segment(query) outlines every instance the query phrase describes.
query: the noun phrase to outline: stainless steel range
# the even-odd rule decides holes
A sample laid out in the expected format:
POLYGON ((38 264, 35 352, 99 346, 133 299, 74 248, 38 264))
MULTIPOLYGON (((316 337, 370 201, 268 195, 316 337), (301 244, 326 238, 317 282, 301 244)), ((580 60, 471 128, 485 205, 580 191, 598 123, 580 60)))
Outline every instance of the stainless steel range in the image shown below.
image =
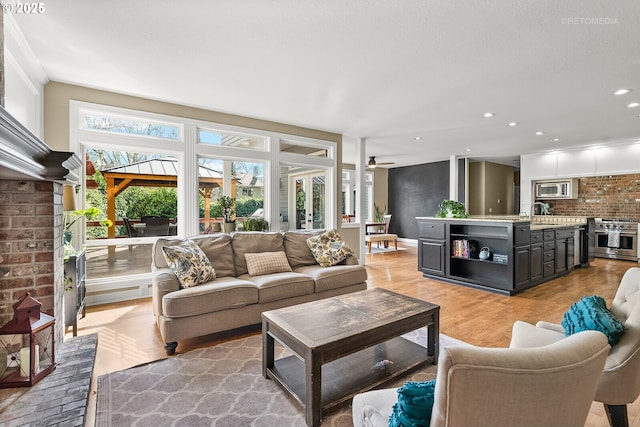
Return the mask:
POLYGON ((596 219, 595 224, 596 243, 595 248, 595 257, 638 261, 638 222, 630 220, 618 219, 596 219))

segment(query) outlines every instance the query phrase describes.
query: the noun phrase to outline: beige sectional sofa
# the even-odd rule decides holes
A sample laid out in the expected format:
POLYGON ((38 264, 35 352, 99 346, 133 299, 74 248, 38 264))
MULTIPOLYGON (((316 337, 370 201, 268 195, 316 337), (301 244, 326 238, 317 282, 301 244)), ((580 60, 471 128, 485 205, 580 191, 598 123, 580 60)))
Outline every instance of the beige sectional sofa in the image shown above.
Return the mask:
POLYGON ((230 234, 215 234, 195 236, 188 239, 197 243, 207 257, 215 270, 215 279, 192 287, 182 288, 177 277, 168 266, 163 253, 163 247, 184 245, 186 240, 166 238, 158 239, 154 245, 152 255, 152 294, 154 314, 168 354, 173 354, 177 346, 177 341, 250 325, 260 324, 262 312, 291 305, 366 289, 367 271, 351 256, 334 266, 320 267, 305 241, 320 232, 287 231, 283 232, 238 232, 230 234), (261 275, 250 275, 244 254, 284 252, 291 270, 261 275))

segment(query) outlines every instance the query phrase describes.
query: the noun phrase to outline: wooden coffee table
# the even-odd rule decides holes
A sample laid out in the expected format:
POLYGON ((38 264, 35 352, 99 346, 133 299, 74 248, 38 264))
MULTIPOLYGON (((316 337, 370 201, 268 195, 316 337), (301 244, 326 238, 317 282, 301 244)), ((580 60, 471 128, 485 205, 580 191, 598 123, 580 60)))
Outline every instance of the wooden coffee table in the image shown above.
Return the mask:
POLYGON ((426 363, 437 363, 439 335, 439 306, 382 289, 370 289, 265 312, 262 315, 263 361, 263 376, 273 380, 300 404, 304 407, 307 426, 320 426, 322 411, 349 401, 355 394, 377 387, 426 363), (426 348, 399 335, 427 326, 427 344, 426 348), (274 360, 275 340, 291 351, 293 355, 274 360))

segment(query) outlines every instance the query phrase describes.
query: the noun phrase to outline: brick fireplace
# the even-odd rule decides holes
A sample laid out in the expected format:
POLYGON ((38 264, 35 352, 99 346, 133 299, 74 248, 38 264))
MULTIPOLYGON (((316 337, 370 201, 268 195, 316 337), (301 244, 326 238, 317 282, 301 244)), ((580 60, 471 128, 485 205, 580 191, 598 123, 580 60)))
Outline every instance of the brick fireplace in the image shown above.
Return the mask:
POLYGON ((63 183, 76 183, 78 178, 74 171, 83 164, 74 153, 52 151, 47 145, 15 119, 0 105, 0 327, 13 318, 13 304, 27 292, 42 303, 41 311, 56 318, 55 343, 57 349, 64 336, 64 298, 62 225, 63 227, 62 194, 63 183))
POLYGON ((28 291, 33 297, 42 303, 42 311, 56 318, 55 337, 58 348, 64 335, 64 313, 63 302, 64 290, 63 279, 62 218, 62 184, 53 181, 9 180, 0 180, 0 325, 4 325, 13 318, 13 304, 28 291))

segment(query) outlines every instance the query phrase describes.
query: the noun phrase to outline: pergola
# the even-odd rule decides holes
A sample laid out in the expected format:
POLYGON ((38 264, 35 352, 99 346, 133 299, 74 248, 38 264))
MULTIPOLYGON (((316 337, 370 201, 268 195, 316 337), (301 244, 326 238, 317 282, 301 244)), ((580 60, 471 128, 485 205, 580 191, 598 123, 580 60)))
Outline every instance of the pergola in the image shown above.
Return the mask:
MULTIPOLYGON (((178 174, 177 165, 177 160, 172 158, 158 158, 110 168, 100 171, 106 181, 107 211, 107 218, 111 220, 113 224, 108 230, 108 238, 115 238, 116 215, 115 202, 117 196, 130 186, 157 187, 176 187, 178 174)), ((200 165, 198 173, 199 191, 205 201, 205 228, 211 221, 210 214, 211 198, 213 189, 223 187, 223 174, 208 167, 200 165)), ((237 178, 233 177, 231 181, 232 197, 236 197, 237 178)))

